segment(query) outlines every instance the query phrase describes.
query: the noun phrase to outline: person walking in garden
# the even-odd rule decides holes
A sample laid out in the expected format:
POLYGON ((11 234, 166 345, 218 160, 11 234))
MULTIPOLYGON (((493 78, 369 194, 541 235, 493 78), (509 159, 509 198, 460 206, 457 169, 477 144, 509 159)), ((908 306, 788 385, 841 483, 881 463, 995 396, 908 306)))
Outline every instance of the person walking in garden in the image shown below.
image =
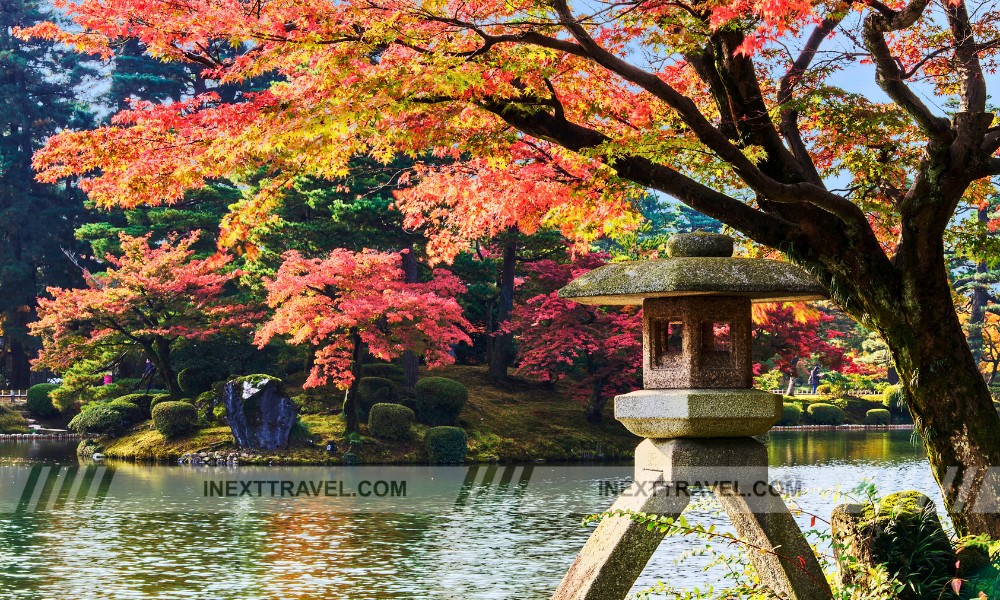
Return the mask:
POLYGON ((817 364, 811 369, 809 377, 808 382, 812 389, 812 393, 816 395, 819 384, 820 384, 821 372, 820 366, 817 364))
POLYGON ((155 365, 148 358, 145 363, 145 370, 142 379, 147 379, 146 393, 148 394, 152 386, 156 369, 155 365))

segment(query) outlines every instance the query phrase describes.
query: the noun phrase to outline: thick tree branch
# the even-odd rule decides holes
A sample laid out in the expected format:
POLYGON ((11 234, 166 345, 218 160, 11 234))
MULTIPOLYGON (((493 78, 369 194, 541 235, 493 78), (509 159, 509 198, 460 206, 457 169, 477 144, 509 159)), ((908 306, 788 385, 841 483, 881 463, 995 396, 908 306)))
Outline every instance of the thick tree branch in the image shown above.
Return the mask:
MULTIPOLYGON (((724 221, 758 242, 779 247, 791 237, 797 227, 793 224, 755 209, 738 200, 710 188, 666 166, 654 163, 644 157, 613 155, 609 154, 602 157, 623 178, 668 194, 711 217, 724 221)), ((545 112, 524 110, 514 105, 497 102, 482 105, 486 109, 495 114, 517 129, 535 137, 551 141, 575 152, 591 151, 606 146, 610 139, 600 132, 570 122, 545 112)))
POLYGON ((737 147, 707 120, 693 101, 676 90, 653 73, 642 70, 601 47, 587 32, 573 16, 565 0, 554 0, 554 6, 560 18, 560 23, 567 28, 587 54, 590 59, 646 90, 675 110, 700 141, 731 166, 749 187, 772 202, 783 203, 811 203, 835 215, 855 227, 868 227, 867 220, 861 210, 851 202, 813 183, 782 183, 766 175, 737 147))
POLYGON ((978 49, 966 7, 964 1, 955 6, 950 3, 945 3, 945 10, 950 28, 956 44, 954 62, 961 79, 960 108, 962 112, 980 113, 986 111, 987 93, 986 85, 978 55, 978 49))
POLYGON ((863 36, 865 45, 871 54, 876 67, 876 80, 881 89, 897 104, 907 112, 925 134, 934 141, 942 145, 950 142, 952 137, 950 124, 946 118, 935 116, 929 109, 904 82, 903 73, 896 59, 892 54, 885 37, 886 32, 897 31, 912 26, 921 16, 929 0, 914 0, 901 11, 892 11, 890 18, 884 11, 871 13, 865 18, 863 36))

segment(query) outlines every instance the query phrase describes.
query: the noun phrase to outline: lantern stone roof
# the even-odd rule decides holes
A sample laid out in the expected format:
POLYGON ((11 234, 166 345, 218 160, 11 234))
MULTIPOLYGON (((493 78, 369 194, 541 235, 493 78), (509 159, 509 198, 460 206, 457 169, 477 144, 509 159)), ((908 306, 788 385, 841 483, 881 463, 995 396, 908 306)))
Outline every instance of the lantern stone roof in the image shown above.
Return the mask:
POLYGON ((572 281, 558 292, 561 298, 592 305, 641 305, 644 298, 702 295, 713 295, 747 297, 759 302, 817 300, 827 298, 826 290, 804 271, 793 264, 767 259, 733 258, 733 239, 720 234, 697 232, 672 236, 667 245, 669 258, 615 263, 597 268, 572 281))

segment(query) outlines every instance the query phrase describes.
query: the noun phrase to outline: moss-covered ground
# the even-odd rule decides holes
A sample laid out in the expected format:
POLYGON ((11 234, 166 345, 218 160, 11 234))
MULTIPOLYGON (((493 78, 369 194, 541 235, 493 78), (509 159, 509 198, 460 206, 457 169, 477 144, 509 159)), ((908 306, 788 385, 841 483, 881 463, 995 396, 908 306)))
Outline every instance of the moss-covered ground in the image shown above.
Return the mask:
MULTIPOLYGON (((583 418, 583 406, 566 396, 561 388, 550 389, 540 384, 515 378, 500 384, 493 382, 484 367, 452 366, 427 373, 459 380, 469 389, 469 398, 457 423, 467 431, 469 442, 468 460, 473 462, 510 461, 564 461, 630 458, 639 439, 614 420, 610 403, 606 409, 604 423, 591 425, 583 418)), ((115 459, 151 461, 174 461, 185 454, 199 452, 238 452, 228 426, 205 427, 190 436, 167 441, 147 422, 138 425, 121 438, 101 441, 105 456, 115 459)), ((342 417, 327 410, 300 416, 309 433, 286 450, 252 455, 241 460, 245 463, 286 464, 337 464, 348 447, 342 417), (336 441, 338 453, 326 453, 326 441, 336 441)), ((423 463, 428 459, 422 442, 427 426, 416 424, 410 439, 403 441, 381 440, 368 435, 366 426, 362 426, 361 441, 354 450, 362 463, 423 463)), ((331 408, 337 403, 338 393, 330 392, 325 404, 331 408)), ((294 380, 286 381, 290 397, 298 394, 294 380)))

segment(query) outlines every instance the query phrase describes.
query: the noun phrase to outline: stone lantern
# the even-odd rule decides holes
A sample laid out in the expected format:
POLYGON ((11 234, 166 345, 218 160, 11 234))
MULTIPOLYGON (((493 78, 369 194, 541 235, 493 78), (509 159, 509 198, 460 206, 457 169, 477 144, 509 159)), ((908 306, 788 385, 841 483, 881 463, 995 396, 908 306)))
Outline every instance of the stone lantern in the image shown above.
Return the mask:
POLYGON ((616 263, 600 267, 567 284, 558 294, 563 298, 591 305, 635 305, 643 307, 643 389, 615 398, 615 417, 634 433, 644 438, 741 437, 763 434, 780 419, 782 411, 782 396, 753 389, 751 345, 752 334, 751 303, 819 299, 825 297, 823 288, 802 270, 790 264, 772 260, 733 258, 733 238, 720 234, 699 232, 673 235, 666 246, 669 259, 616 263))
POLYGON ((615 417, 634 433, 645 438, 636 448, 633 484, 620 495, 582 549, 553 596, 553 600, 623 600, 665 534, 628 516, 638 513, 676 519, 689 503, 688 488, 708 488, 721 503, 739 536, 768 551, 748 553, 763 585, 792 600, 812 600, 833 597, 822 569, 785 503, 769 482, 767 448, 751 436, 765 433, 782 415, 782 396, 752 389, 751 344, 751 303, 825 298, 824 289, 794 265, 770 260, 733 258, 733 239, 723 235, 698 232, 670 237, 667 259, 612 264, 598 268, 571 282, 559 292, 563 298, 594 305, 634 305, 643 307, 643 390, 615 397, 615 417))

